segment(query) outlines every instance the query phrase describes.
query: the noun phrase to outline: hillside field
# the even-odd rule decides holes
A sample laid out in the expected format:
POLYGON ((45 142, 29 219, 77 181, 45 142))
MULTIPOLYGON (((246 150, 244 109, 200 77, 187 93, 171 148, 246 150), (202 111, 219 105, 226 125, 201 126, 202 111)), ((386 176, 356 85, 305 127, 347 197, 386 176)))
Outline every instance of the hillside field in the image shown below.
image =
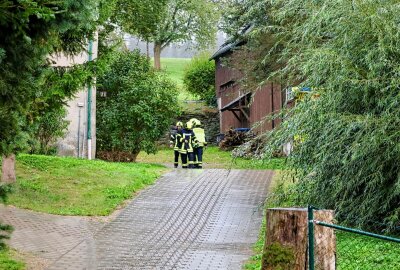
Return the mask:
POLYGON ((180 101, 191 100, 197 100, 198 98, 194 96, 185 90, 184 87, 183 82, 184 70, 187 65, 190 61, 192 59, 188 58, 161 58, 161 66, 163 71, 165 71, 169 78, 174 81, 177 85, 180 91, 179 98, 180 101))

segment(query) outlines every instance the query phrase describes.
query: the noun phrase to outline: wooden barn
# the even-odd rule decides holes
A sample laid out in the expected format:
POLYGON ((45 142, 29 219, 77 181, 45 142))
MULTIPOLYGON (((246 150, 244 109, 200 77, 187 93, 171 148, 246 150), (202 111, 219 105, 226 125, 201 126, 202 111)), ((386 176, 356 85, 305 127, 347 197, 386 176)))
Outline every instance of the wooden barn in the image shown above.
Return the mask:
MULTIPOLYGON (((270 82, 252 94, 249 90, 243 88, 238 81, 241 77, 240 73, 226 66, 226 58, 237 57, 233 53, 234 49, 244 44, 239 42, 226 44, 219 49, 211 58, 215 60, 216 68, 215 74, 216 88, 216 93, 218 104, 218 108, 220 112, 220 132, 224 133, 232 128, 252 128, 255 124, 259 123, 267 116, 281 109, 285 102, 285 93, 280 85, 270 82)), ((272 129, 280 123, 279 118, 271 121, 266 121, 254 130, 258 133, 272 129)))

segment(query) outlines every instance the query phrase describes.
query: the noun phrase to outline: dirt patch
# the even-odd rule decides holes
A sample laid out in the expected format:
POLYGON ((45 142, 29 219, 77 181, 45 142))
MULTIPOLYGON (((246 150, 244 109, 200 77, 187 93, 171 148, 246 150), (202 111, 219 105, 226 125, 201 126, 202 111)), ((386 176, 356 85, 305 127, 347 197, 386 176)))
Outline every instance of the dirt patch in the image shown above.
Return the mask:
POLYGON ((50 266, 51 262, 51 261, 48 260, 34 255, 30 253, 18 251, 19 250, 12 250, 11 254, 15 260, 24 262, 26 266, 25 270, 43 270, 50 266))

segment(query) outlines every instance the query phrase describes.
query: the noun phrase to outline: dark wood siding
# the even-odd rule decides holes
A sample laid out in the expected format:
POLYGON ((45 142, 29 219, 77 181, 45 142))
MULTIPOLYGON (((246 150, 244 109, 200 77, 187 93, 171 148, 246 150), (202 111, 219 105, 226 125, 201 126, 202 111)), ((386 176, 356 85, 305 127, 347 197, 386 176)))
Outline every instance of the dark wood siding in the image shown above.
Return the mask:
MULTIPOLYGON (((236 72, 224 65, 224 61, 219 57, 216 61, 216 75, 215 79, 216 83, 216 94, 220 101, 220 109, 239 97, 239 91, 240 91, 238 83, 236 82, 237 74, 236 72)), ((243 124, 246 124, 237 119, 231 111, 225 111, 220 113, 221 122, 220 129, 222 133, 232 128, 242 127, 243 124)))
POLYGON ((271 120, 267 119, 267 116, 271 116, 274 112, 275 113, 279 112, 282 107, 283 99, 282 100, 283 95, 282 90, 280 85, 272 83, 268 83, 264 87, 260 89, 254 94, 252 102, 250 106, 250 121, 253 126, 256 125, 255 132, 262 132, 270 130, 276 127, 280 123, 280 119, 271 120))
MULTIPOLYGON (((270 130, 279 125, 280 121, 277 119, 273 121, 263 121, 266 117, 274 112, 278 112, 282 107, 284 95, 281 86, 273 83, 268 83, 263 87, 261 88, 253 94, 248 111, 249 120, 240 112, 236 113, 240 117, 240 122, 232 111, 224 111, 220 113, 221 119, 220 132, 224 133, 231 128, 246 128, 253 127, 253 125, 258 124, 258 127, 254 130, 257 132, 262 132, 270 130)), ((241 76, 240 73, 229 68, 224 65, 225 61, 218 58, 216 61, 216 71, 215 75, 216 87, 216 94, 219 101, 219 109, 223 108, 228 104, 242 96, 246 93, 240 86, 238 82, 241 76)), ((232 57, 232 54, 228 54, 223 57, 232 57)))

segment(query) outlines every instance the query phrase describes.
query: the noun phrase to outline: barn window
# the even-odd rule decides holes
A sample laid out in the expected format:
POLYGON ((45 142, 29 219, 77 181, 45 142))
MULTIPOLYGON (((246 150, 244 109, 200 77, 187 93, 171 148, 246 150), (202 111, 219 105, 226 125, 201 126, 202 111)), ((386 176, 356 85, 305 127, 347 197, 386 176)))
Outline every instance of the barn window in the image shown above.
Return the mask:
POLYGON ((233 80, 229 80, 229 81, 225 83, 220 85, 220 92, 222 92, 233 86, 235 83, 235 81, 233 80))

